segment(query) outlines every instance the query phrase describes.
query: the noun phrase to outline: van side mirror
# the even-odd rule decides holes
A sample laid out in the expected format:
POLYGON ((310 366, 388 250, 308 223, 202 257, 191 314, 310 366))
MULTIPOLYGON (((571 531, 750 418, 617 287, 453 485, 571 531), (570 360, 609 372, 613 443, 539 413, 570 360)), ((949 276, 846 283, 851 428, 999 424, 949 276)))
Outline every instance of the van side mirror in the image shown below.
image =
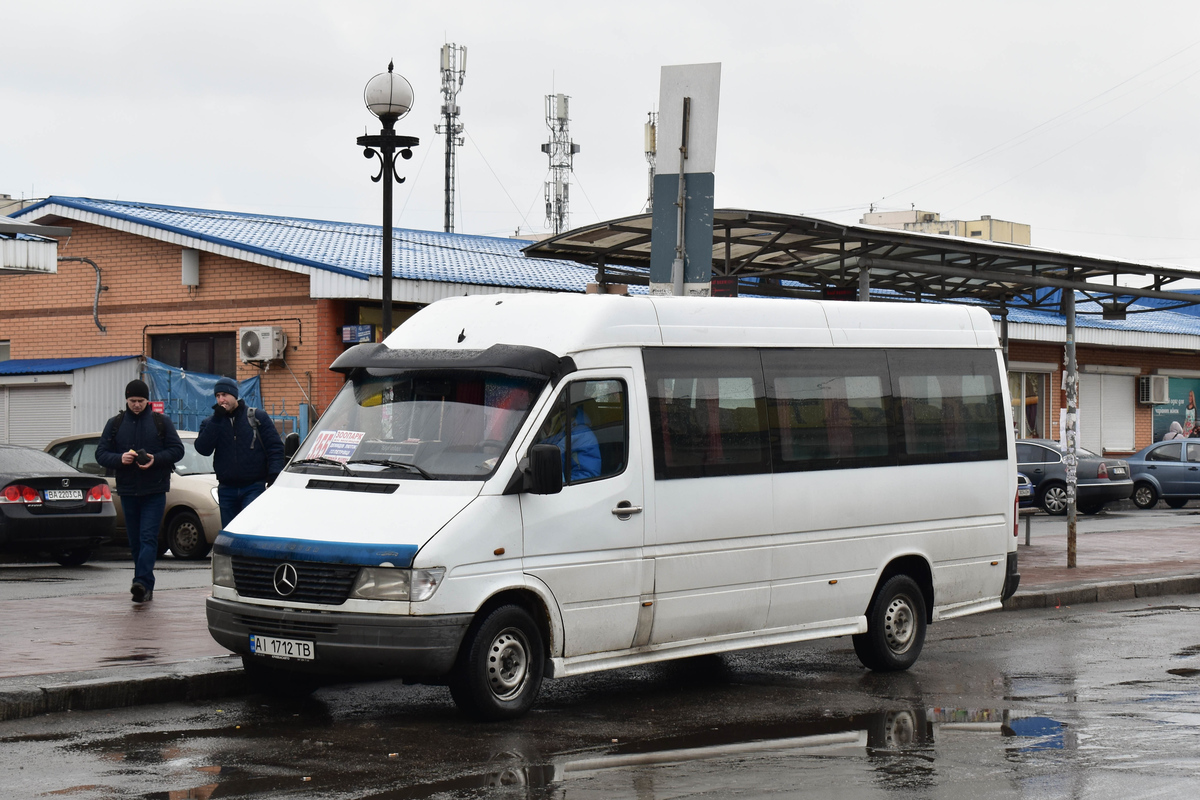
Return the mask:
POLYGON ((293 431, 287 434, 284 438, 284 455, 286 459, 290 459, 298 450, 301 442, 300 438, 297 432, 293 431))
POLYGON ((563 484, 563 464, 562 453, 555 444, 535 444, 530 449, 525 469, 525 490, 533 494, 556 494, 562 491, 563 484))

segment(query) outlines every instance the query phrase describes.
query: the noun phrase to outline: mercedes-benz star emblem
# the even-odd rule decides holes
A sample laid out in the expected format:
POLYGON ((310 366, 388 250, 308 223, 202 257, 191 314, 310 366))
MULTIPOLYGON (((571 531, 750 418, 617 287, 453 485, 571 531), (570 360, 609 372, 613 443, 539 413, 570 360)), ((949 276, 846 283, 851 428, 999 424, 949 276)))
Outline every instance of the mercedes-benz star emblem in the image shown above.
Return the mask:
POLYGON ((297 586, 298 580, 298 574, 296 569, 291 563, 283 563, 276 568, 273 579, 274 587, 277 593, 281 596, 287 596, 294 592, 297 586))

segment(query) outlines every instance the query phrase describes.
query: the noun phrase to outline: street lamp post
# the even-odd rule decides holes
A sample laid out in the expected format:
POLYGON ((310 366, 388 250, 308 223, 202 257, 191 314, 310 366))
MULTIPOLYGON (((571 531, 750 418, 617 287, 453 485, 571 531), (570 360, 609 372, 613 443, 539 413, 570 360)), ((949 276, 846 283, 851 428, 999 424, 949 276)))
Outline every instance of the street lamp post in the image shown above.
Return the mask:
POLYGON ((407 114, 413 103, 413 89, 404 77, 393 72, 393 63, 389 62, 387 72, 376 75, 367 84, 364 90, 364 101, 367 107, 382 123, 383 127, 379 135, 365 135, 357 138, 357 145, 364 147, 365 158, 378 157, 381 161, 379 173, 372 178, 373 183, 383 181, 383 242, 382 265, 382 336, 386 338, 392 329, 392 181, 403 183, 405 179, 395 173, 395 156, 397 152, 405 160, 412 158, 411 148, 419 145, 419 138, 397 135, 394 131, 395 122, 407 114))

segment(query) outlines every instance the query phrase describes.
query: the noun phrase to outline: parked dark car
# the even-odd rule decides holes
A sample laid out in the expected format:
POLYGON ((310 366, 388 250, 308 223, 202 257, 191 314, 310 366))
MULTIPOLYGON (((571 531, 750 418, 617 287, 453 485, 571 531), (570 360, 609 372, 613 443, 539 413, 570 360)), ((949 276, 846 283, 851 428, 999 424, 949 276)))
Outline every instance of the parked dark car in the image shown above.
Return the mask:
MULTIPOLYGON (((1018 470, 1029 478, 1033 485, 1035 503, 1049 514, 1060 515, 1067 512, 1066 466, 1063 462, 1064 453, 1060 450, 1056 441, 1044 439, 1021 439, 1016 442, 1018 470)), ((1128 498, 1134 490, 1127 462, 1121 459, 1102 457, 1077 446, 1077 509, 1084 514, 1095 514, 1106 504, 1128 498)))
POLYGON ((12 445, 0 445, 0 550, 24 554, 46 553, 63 566, 77 566, 87 561, 95 547, 111 539, 116 516, 110 488, 104 478, 83 473, 38 450, 12 445))
POLYGON ((1170 508, 1181 508, 1191 499, 1200 499, 1200 439, 1186 439, 1155 443, 1139 451, 1128 459, 1134 486, 1132 499, 1139 508, 1150 509, 1162 498, 1170 508))

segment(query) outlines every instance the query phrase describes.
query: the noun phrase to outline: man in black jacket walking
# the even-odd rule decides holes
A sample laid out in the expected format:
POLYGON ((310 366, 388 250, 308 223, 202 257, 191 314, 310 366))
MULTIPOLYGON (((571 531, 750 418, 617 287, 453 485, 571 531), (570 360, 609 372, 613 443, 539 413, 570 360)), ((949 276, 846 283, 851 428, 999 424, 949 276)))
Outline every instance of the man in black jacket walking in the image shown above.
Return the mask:
POLYGON ((196 451, 202 455, 214 454, 214 467, 218 482, 218 497, 223 527, 227 526, 237 514, 257 498, 278 475, 285 463, 283 443, 269 415, 260 409, 254 409, 254 420, 250 418, 246 405, 239 397, 238 384, 233 380, 224 376, 216 382, 213 415, 202 422, 195 444, 196 451))
POLYGON ((126 386, 126 409, 109 420, 105 427, 96 450, 97 463, 115 472, 117 493, 120 498, 135 571, 131 589, 132 601, 139 603, 151 600, 155 583, 153 571, 158 551, 159 530, 165 509, 166 497, 174 464, 184 457, 184 448, 173 424, 167 416, 148 409, 148 386, 142 380, 133 380, 126 386))

